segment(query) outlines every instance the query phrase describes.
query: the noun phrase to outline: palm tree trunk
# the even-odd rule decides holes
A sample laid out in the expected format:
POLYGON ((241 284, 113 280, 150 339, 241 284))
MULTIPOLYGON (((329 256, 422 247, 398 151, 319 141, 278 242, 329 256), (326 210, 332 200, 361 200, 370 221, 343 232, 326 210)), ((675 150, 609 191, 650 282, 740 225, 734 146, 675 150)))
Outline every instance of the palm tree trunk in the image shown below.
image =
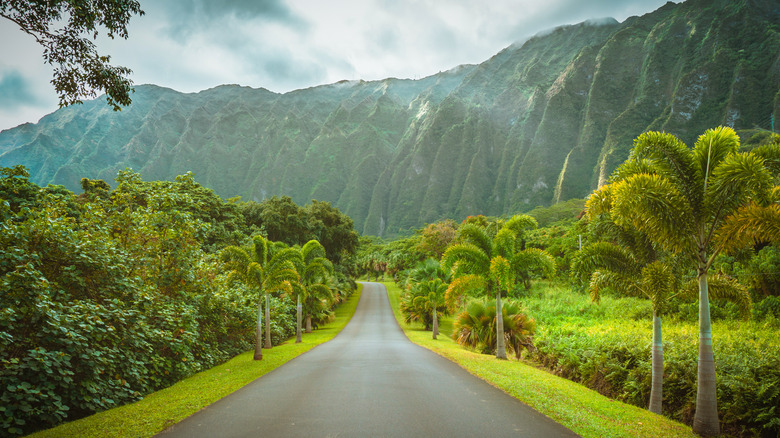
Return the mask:
POLYGON ((503 315, 501 301, 501 294, 500 289, 496 295, 496 329, 497 333, 496 348, 496 358, 501 359, 507 359, 504 336, 503 315))
POLYGON ((703 436, 719 436, 719 422, 717 408, 716 377, 711 332, 711 323, 708 296, 708 290, 707 273, 705 263, 700 260, 699 266, 699 350, 696 410, 693 423, 693 431, 703 436))
POLYGON ((263 355, 262 352, 262 302, 261 297, 258 297, 258 312, 256 330, 256 339, 253 360, 262 360, 263 355))
POLYGON ((272 349, 271 335, 270 324, 270 309, 268 293, 266 291, 265 296, 265 349, 272 349))
POLYGON ((438 324, 437 311, 435 307, 433 310, 433 332, 432 337, 434 340, 437 339, 437 335, 439 334, 438 324))
POLYGON ((297 299, 296 316, 296 343, 301 343, 302 341, 301 325, 302 321, 302 308, 300 295, 299 294, 297 299))
POLYGON ((306 319, 306 327, 305 332, 308 333, 312 333, 312 318, 311 314, 307 314, 306 319))
POLYGON ((663 393, 662 389, 663 383, 663 350, 662 335, 661 320, 654 309, 653 316, 653 332, 652 355, 652 380, 649 406, 649 410, 657 414, 662 414, 662 398, 663 393))

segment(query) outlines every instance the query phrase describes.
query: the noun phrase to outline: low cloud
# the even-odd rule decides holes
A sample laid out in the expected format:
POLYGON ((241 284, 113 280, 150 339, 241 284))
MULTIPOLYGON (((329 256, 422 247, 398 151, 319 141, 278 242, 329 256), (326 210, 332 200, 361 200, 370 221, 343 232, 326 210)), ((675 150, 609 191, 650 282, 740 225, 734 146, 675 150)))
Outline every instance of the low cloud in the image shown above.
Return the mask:
MULTIPOLYGON (((283 92, 346 80, 375 80, 389 77, 420 78, 464 64, 475 64, 485 61, 506 47, 544 30, 610 15, 620 21, 631 15, 639 15, 653 11, 664 4, 665 0, 546 0, 494 0, 489 2, 420 0, 227 0, 168 0, 161 2, 146 2, 141 6, 147 14, 130 18, 129 40, 98 38, 98 52, 111 56, 112 63, 133 69, 131 78, 136 84, 151 83, 186 92, 198 91, 227 83, 233 83, 283 92)), ((0 71, 17 71, 17 76, 2 76, 0 108, 31 108, 35 106, 56 109, 56 95, 50 83, 52 71, 43 64, 35 42, 7 22, 0 24, 0 40, 6 42, 0 62, 0 71)), ((4 117, 0 117, 0 129, 10 126, 4 117)))
POLYGON ((12 109, 21 106, 34 106, 41 103, 39 98, 33 93, 30 85, 18 71, 11 71, 0 74, 0 108, 5 109, 12 109))

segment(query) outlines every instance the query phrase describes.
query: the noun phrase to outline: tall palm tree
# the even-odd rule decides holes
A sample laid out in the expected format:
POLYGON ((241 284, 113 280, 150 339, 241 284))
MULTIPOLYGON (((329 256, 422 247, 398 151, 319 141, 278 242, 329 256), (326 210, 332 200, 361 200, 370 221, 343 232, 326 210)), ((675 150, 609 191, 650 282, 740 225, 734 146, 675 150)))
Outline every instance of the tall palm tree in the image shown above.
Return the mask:
POLYGON ((294 284, 288 295, 294 296, 297 302, 296 307, 296 343, 302 343, 302 323, 303 303, 312 294, 319 296, 322 295, 332 296, 327 285, 334 272, 331 262, 326 257, 326 253, 324 248, 317 240, 310 240, 299 250, 292 248, 289 250, 294 251, 298 254, 295 265, 300 275, 301 280, 298 284, 294 284), (329 290, 325 292, 326 287, 329 290))
POLYGON ((255 236, 252 240, 252 245, 249 249, 236 246, 228 246, 221 251, 220 257, 225 263, 226 267, 230 272, 229 276, 257 289, 258 293, 258 311, 254 360, 262 360, 262 297, 265 293, 266 309, 266 348, 270 348, 270 315, 268 311, 268 292, 280 291, 291 292, 294 286, 298 283, 299 277, 296 267, 296 260, 295 253, 286 250, 276 251, 273 255, 269 255, 270 242, 262 236, 255 236))
POLYGON ((442 259, 442 267, 447 271, 451 271, 453 279, 446 293, 451 307, 465 295, 471 292, 496 297, 496 358, 507 359, 504 340, 501 295, 513 286, 519 272, 540 268, 543 272, 548 274, 554 271, 555 263, 551 256, 543 251, 518 249, 522 246, 521 237, 525 230, 536 227, 536 222, 532 217, 525 215, 517 215, 507 221, 492 239, 484 228, 471 224, 461 226, 458 233, 458 243, 448 248, 442 259))
POLYGON ((648 132, 637 138, 628 161, 618 168, 611 179, 612 205, 610 210, 614 221, 620 225, 630 225, 644 233, 656 244, 670 251, 688 256, 696 264, 699 301, 699 353, 696 410, 693 427, 694 431, 705 436, 719 435, 715 372, 710 321, 708 272, 715 258, 724 247, 715 243, 714 238, 728 217, 754 200, 765 199, 771 187, 771 175, 759 153, 751 152, 739 153, 739 137, 731 128, 719 127, 702 133, 691 150, 673 135, 657 132, 648 132))
POLYGON ((663 358, 662 328, 661 319, 669 299, 680 293, 681 289, 671 265, 658 260, 648 263, 638 260, 635 254, 626 248, 610 242, 598 242, 584 247, 576 256, 571 269, 580 277, 589 277, 589 291, 594 302, 600 302, 602 289, 610 288, 632 296, 645 296, 651 300, 653 312, 652 373, 651 394, 648 410, 660 414, 662 410, 663 358))

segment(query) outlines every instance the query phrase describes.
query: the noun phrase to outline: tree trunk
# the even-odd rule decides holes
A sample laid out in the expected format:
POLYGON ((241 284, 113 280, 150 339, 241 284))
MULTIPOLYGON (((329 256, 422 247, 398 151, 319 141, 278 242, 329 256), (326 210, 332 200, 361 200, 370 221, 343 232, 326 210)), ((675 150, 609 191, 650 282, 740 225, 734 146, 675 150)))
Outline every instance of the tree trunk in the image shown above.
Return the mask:
POLYGON ((501 293, 499 289, 496 296, 496 332, 497 337, 496 344, 496 358, 501 359, 507 359, 504 335, 503 316, 501 300, 501 293))
POLYGON ((306 319, 306 326, 305 333, 312 333, 312 318, 311 314, 307 314, 306 319))
POLYGON ((710 313, 708 297, 708 287, 706 267, 704 262, 699 260, 699 352, 697 386, 696 410, 693 423, 693 431, 703 436, 719 436, 719 422, 717 408, 716 377, 712 342, 710 313))
POLYGON ((301 343, 302 341, 301 325, 302 321, 302 309, 301 300, 299 295, 297 300, 296 315, 296 343, 301 343))
POLYGON ((663 350, 662 335, 661 320, 654 310, 653 315, 653 332, 652 355, 652 380, 649 406, 649 410, 657 414, 662 414, 663 382, 663 350))
POLYGON ((254 353, 254 360, 262 360, 263 355, 262 352, 262 301, 261 297, 258 297, 258 312, 256 330, 256 339, 254 353))
POLYGON ((434 307, 433 312, 433 326, 432 333, 433 331, 432 337, 434 340, 437 339, 437 335, 439 334, 438 325, 437 311, 434 307))
POLYGON ((268 293, 266 291, 265 296, 265 349, 272 349, 271 335, 270 324, 270 309, 268 293))

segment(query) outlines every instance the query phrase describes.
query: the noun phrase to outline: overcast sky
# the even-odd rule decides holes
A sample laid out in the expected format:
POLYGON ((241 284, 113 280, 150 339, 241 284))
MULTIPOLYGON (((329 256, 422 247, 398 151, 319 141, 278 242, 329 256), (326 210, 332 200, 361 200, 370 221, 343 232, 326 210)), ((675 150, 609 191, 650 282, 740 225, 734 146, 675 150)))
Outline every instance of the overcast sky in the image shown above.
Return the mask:
MULTIPOLYGON (((140 1, 146 15, 132 17, 129 27, 130 37, 126 40, 98 39, 99 53, 112 55, 112 63, 133 69, 131 78, 135 84, 152 83, 184 92, 194 92, 225 84, 237 84, 283 92, 349 79, 420 78, 464 64, 482 63, 504 48, 544 30, 596 18, 612 17, 622 22, 629 16, 648 13, 663 5, 665 0, 242 0, 178 0, 140 1)), ((27 122, 36 122, 44 115, 57 110, 57 97, 50 83, 52 68, 42 63, 42 51, 32 38, 18 30, 12 22, 0 19, 0 131, 27 122)))

